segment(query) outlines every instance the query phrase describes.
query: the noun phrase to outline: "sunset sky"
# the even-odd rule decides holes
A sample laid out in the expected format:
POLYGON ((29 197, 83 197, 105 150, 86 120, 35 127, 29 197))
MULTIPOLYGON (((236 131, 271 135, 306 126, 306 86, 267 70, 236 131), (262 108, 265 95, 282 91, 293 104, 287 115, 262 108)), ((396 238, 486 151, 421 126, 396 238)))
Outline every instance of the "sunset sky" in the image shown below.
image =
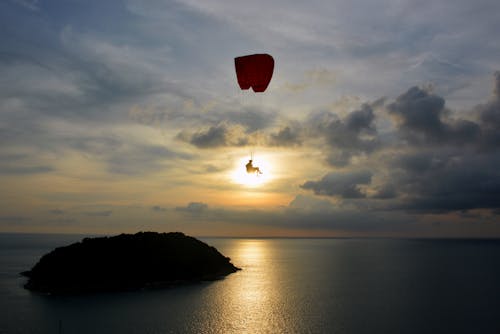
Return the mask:
POLYGON ((197 236, 325 236, 500 237, 500 71, 500 2, 496 0, 405 0, 259 1, 181 0, 177 1, 9 0, 0 2, 0 232, 117 233, 143 230, 180 231, 197 236), (234 57, 256 53, 270 53, 275 59, 274 76, 265 94, 239 90, 234 69, 234 57), (246 174, 243 167, 253 153, 254 163, 265 172, 260 177, 246 174))

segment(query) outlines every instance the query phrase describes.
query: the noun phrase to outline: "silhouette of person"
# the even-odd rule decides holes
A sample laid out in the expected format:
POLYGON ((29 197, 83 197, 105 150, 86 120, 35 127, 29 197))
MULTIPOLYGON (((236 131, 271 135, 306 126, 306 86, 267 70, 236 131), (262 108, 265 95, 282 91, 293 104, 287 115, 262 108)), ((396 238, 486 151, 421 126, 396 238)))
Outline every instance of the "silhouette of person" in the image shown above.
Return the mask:
POLYGON ((260 167, 254 167, 253 164, 252 160, 250 159, 246 166, 247 173, 253 173, 262 174, 262 173, 259 168, 260 167))

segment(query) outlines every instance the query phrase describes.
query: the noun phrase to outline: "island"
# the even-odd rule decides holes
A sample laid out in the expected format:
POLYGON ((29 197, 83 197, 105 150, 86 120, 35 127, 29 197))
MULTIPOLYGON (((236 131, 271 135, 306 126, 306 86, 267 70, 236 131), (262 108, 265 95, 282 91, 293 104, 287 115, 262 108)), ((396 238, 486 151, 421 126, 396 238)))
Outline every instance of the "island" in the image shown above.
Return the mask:
POLYGON ((178 232, 165 233, 147 232, 140 232, 135 234, 125 234, 109 237, 86 238, 79 242, 63 247, 59 247, 44 255, 32 269, 21 274, 29 278, 24 288, 34 291, 55 294, 63 294, 130 290, 170 286, 188 282, 195 282, 219 279, 240 270, 231 263, 229 258, 224 256, 216 249, 197 239, 178 232))

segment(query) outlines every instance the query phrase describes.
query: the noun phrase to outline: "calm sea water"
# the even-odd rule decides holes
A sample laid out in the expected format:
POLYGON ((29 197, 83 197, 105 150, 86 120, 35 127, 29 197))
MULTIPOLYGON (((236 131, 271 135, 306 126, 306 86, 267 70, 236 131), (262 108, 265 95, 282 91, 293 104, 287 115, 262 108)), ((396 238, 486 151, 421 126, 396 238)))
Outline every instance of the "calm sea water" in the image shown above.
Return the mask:
POLYGON ((66 297, 44 296, 22 289, 24 279, 17 274, 32 267, 41 255, 56 247, 80 240, 82 236, 0 234, 0 333, 129 333, 500 333, 500 241, 442 240, 328 239, 227 239, 207 238, 201 239, 217 248, 243 270, 222 280, 159 290, 66 297))

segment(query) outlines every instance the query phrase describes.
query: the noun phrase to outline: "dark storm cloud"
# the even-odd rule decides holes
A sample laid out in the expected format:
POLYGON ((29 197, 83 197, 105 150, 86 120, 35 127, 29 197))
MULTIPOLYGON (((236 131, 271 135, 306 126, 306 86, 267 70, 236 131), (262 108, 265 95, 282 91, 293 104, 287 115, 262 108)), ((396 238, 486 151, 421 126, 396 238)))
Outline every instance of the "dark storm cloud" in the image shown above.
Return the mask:
MULTIPOLYGON (((334 114, 325 112, 313 114, 308 121, 317 132, 324 136, 328 145, 323 151, 328 154, 331 164, 336 166, 349 165, 352 156, 361 152, 370 153, 376 148, 382 155, 368 157, 369 166, 365 172, 347 173, 332 172, 324 176, 321 180, 305 182, 301 187, 307 190, 311 190, 317 195, 335 196, 361 199, 358 204, 372 200, 382 201, 381 208, 426 213, 442 213, 460 210, 468 210, 485 208, 494 209, 500 206, 500 174, 497 167, 500 162, 500 156, 493 151, 483 151, 486 136, 490 147, 494 145, 490 139, 496 129, 498 94, 488 103, 479 107, 480 123, 453 117, 453 110, 446 110, 444 98, 414 86, 387 105, 388 113, 397 120, 396 137, 391 137, 391 130, 384 134, 389 140, 383 142, 379 141, 374 123, 375 116, 370 106, 366 105, 341 119, 334 114), (376 186, 371 184, 372 175, 376 175, 378 180, 376 186), (405 150, 393 149, 407 146, 405 150)), ((498 88, 499 75, 497 73, 495 83, 498 88)))
POLYGON ((376 143, 373 138, 362 138, 361 134, 376 134, 376 129, 373 123, 375 116, 372 109, 369 105, 365 104, 358 110, 351 112, 343 119, 339 119, 338 116, 330 112, 322 112, 310 114, 308 121, 314 131, 324 136, 330 146, 345 149, 349 149, 357 151, 370 151, 374 148, 376 143))
POLYGON ((493 149, 498 149, 500 141, 500 72, 495 72, 495 86, 493 92, 493 98, 486 104, 478 106, 476 109, 479 113, 479 117, 480 119, 483 132, 482 144, 484 148, 493 149))
POLYGON ((440 213, 478 209, 495 209, 500 207, 500 155, 498 151, 500 140, 498 133, 500 129, 500 107, 499 98, 500 74, 496 72, 494 94, 490 101, 475 108, 468 116, 478 115, 479 122, 451 118, 453 111, 444 109, 445 99, 415 86, 397 98, 395 102, 388 105, 388 110, 391 115, 397 118, 399 126, 397 130, 401 137, 409 140, 410 147, 404 152, 392 153, 393 158, 386 161, 385 166, 391 171, 389 183, 394 186, 400 196, 400 202, 388 204, 398 208, 423 213, 427 212, 440 213), (424 147, 419 144, 428 144, 424 147))
POLYGON ((326 174, 320 181, 307 181, 300 187, 307 190, 312 190, 316 195, 339 196, 343 198, 363 198, 367 196, 360 187, 360 185, 366 185, 371 183, 372 173, 368 171, 359 171, 357 172, 333 172, 326 174))
POLYGON ((217 126, 213 126, 209 128, 205 131, 201 131, 193 134, 189 140, 190 143, 200 148, 211 148, 221 146, 227 146, 226 140, 228 136, 228 131, 225 125, 222 124, 217 126))
POLYGON ((456 150, 452 152, 434 150, 432 153, 419 153, 401 156, 394 166, 392 180, 396 185, 397 189, 405 194, 403 208, 421 212, 442 212, 483 208, 500 208, 500 171, 497 166, 500 162, 500 155, 478 154, 471 151, 464 152, 456 150))
POLYGON ((445 107, 445 99, 418 87, 412 87, 408 91, 401 95, 392 103, 387 106, 389 113, 396 119, 402 136, 414 143, 447 143, 461 145, 473 143, 479 138, 481 132, 478 124, 465 119, 451 120, 444 120, 448 113, 445 107))
MULTIPOLYGON (((376 154, 367 155, 363 161, 363 172, 331 172, 319 180, 308 180, 300 188, 313 191, 316 195, 337 196, 343 198, 358 198, 355 202, 346 202, 346 205, 355 205, 364 210, 370 209, 411 212, 417 214, 459 212, 481 209, 498 210, 500 206, 500 139, 498 134, 500 130, 500 74, 496 72, 494 94, 491 100, 458 117, 454 110, 446 109, 444 98, 417 87, 411 88, 394 100, 386 103, 388 114, 397 120, 395 128, 384 128, 383 141, 376 141, 376 154)), ((349 165, 353 155, 363 151, 370 152, 371 146, 367 150, 358 134, 363 131, 368 134, 377 134, 374 125, 374 115, 370 109, 365 107, 341 119, 331 113, 315 113, 308 120, 308 124, 327 140, 328 145, 321 150, 332 159, 331 165, 349 165)))
POLYGON ((441 115, 444 110, 445 101, 442 97, 431 94, 417 87, 412 87, 405 93, 399 96, 394 103, 389 104, 387 108, 392 115, 398 116, 398 121, 400 122, 400 126, 406 130, 415 131, 420 131, 435 137, 439 136, 443 130, 443 124, 441 121, 441 115))
POLYGON ((327 156, 326 161, 329 165, 337 167, 342 167, 346 166, 350 164, 353 153, 347 150, 335 150, 333 151, 329 151, 327 156))
POLYGON ((401 168, 406 171, 412 173, 421 173, 425 172, 434 166, 443 163, 442 159, 440 159, 441 155, 434 155, 432 151, 421 152, 417 152, 413 153, 402 153, 394 157, 392 164, 395 168, 401 168))
POLYGON ((241 129, 232 127, 224 123, 222 123, 193 133, 185 131, 178 134, 176 138, 187 142, 201 149, 205 149, 229 146, 243 146, 249 143, 246 135, 242 133, 241 129))
POLYGON ((376 189, 375 188, 376 192, 373 196, 370 197, 377 199, 393 199, 397 197, 397 191, 396 187, 392 184, 388 183, 376 189))
POLYGON ((301 129, 296 125, 289 125, 284 127, 280 129, 276 132, 270 134, 269 139, 269 145, 272 146, 284 146, 282 147, 298 146, 302 145, 302 138, 301 129))
POLYGON ((350 113, 341 120, 336 114, 329 112, 322 112, 312 113, 307 120, 310 136, 319 136, 325 140, 328 148, 327 155, 328 155, 327 162, 334 166, 343 166, 348 165, 352 156, 363 153, 369 153, 375 150, 379 145, 378 133, 374 123, 375 117, 372 107, 368 104, 363 104, 361 108, 350 113))
MULTIPOLYGON (((270 128, 274 123, 276 117, 276 113, 265 112, 261 112, 250 109, 246 109, 242 111, 213 111, 206 113, 188 113, 184 114, 176 112, 168 112, 164 114, 166 118, 174 122, 178 122, 184 126, 191 123, 189 128, 178 133, 177 138, 199 148, 203 149, 230 146, 244 146, 249 144, 256 132, 270 128), (192 128, 200 127, 203 124, 211 124, 208 128, 205 126, 193 131, 192 128)), ((269 140, 269 145, 274 146, 284 146, 300 143, 298 131, 297 130, 286 127, 275 134, 271 134, 269 140)))
POLYGON ((370 133, 376 132, 375 128, 373 127, 373 123, 375 116, 372 109, 370 105, 364 104, 359 111, 357 110, 350 113, 348 115, 345 119, 345 123, 346 127, 349 131, 358 133, 364 130, 368 131, 370 133))

